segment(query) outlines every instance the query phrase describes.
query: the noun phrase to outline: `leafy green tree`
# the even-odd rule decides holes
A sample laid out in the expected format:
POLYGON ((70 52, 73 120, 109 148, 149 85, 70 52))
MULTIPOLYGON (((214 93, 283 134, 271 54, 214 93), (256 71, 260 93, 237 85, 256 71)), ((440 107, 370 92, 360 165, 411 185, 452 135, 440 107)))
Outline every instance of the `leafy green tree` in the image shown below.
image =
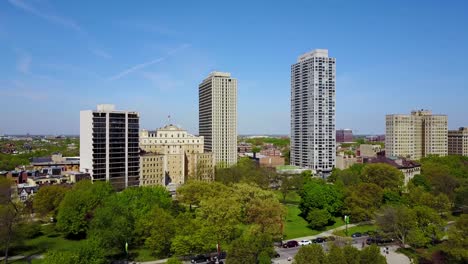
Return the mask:
POLYGON ((247 231, 239 238, 233 241, 228 251, 227 258, 227 263, 234 264, 261 263, 259 262, 266 263, 270 263, 271 259, 270 255, 271 256, 274 252, 272 244, 272 239, 270 235, 266 234, 254 234, 249 231, 247 231))
POLYGON ((373 183, 379 186, 383 189, 387 188, 394 190, 399 190, 403 186, 403 182, 404 176, 402 172, 395 168, 387 164, 367 164, 363 169, 361 173, 361 181, 369 183, 373 183))
POLYGON ((327 264, 343 264, 347 263, 347 261, 343 251, 340 247, 333 245, 332 245, 327 255, 327 264))
POLYGON ((350 245, 346 245, 343 249, 343 253, 346 260, 347 261, 343 263, 350 264, 360 264, 360 251, 356 248, 350 245))
POLYGON ((417 221, 415 213, 411 209, 404 207, 386 207, 378 215, 376 219, 376 223, 383 232, 390 236, 398 239, 403 246, 407 243, 407 239, 410 231, 417 227, 417 221))
POLYGON ((314 244, 310 245, 301 247, 294 258, 294 264, 320 264, 325 263, 326 259, 327 259, 323 250, 321 246, 317 244, 314 244))
POLYGON ((416 187, 420 187, 425 191, 429 192, 432 188, 430 183, 424 175, 417 174, 419 175, 415 175, 410 181, 410 184, 412 184, 416 187))
POLYGON ((174 238, 175 234, 175 225, 174 218, 166 211, 156 206, 151 212, 144 217, 136 220, 137 221, 136 226, 137 233, 141 234, 143 238, 146 238, 145 242, 145 246, 151 250, 155 256, 159 257, 163 257, 167 256, 170 252, 172 239, 174 238))
POLYGON ((452 227, 450 227, 448 234, 448 241, 442 246, 442 250, 450 257, 450 263, 466 263, 466 260, 468 260, 468 214, 462 214, 460 217, 452 227))
POLYGON ((313 229, 318 229, 322 228, 327 225, 328 225, 329 222, 333 220, 332 216, 328 211, 327 209, 322 209, 312 208, 309 212, 307 216, 307 221, 309 222, 309 226, 313 229))
POLYGON ((348 193, 344 201, 344 212, 349 215, 352 215, 352 221, 357 222, 369 220, 373 218, 375 210, 381 207, 383 196, 383 192, 382 188, 375 184, 371 183, 361 183, 354 187, 348 188, 348 193))
POLYGON ((367 165, 364 164, 355 164, 349 168, 344 170, 340 170, 336 169, 332 175, 332 179, 331 180, 335 179, 335 182, 341 182, 346 186, 351 186, 359 184, 361 182, 361 176, 363 168, 367 165))
POLYGON ((308 216, 309 212, 313 209, 326 209, 330 214, 335 215, 339 214, 343 206, 343 196, 344 198, 343 190, 336 185, 327 184, 327 183, 321 180, 311 180, 304 184, 303 188, 300 192, 301 200, 299 207, 301 211, 304 216, 308 216))
POLYGON ((114 192, 110 184, 103 182, 80 181, 69 191, 65 195, 59 207, 57 218, 57 228, 62 231, 68 236, 84 236, 88 229, 88 225, 93 216, 94 210, 101 204, 103 200, 114 192))
POLYGON ((365 247, 361 252, 360 264, 385 264, 387 263, 385 257, 381 254, 380 253, 380 248, 374 245, 370 245, 372 246, 365 247))
POLYGON ((416 234, 409 234, 412 235, 408 237, 408 241, 412 244, 416 246, 427 246, 431 242, 441 239, 443 235, 444 222, 436 211, 428 207, 424 206, 418 206, 413 209, 416 219, 417 224, 417 228, 412 230, 416 234), (417 238, 413 242, 412 238, 417 238))
POLYGON ((58 208, 61 202, 69 188, 64 186, 56 185, 52 185, 48 186, 42 186, 36 194, 34 195, 33 204, 34 211, 38 213, 39 215, 44 216, 50 214, 55 217, 58 208))
POLYGON ((84 240, 78 247, 69 251, 60 251, 56 250, 50 251, 46 253, 44 259, 44 263, 53 264, 73 264, 77 263, 88 264, 103 264, 108 263, 105 257, 105 253, 98 241, 94 240, 84 240))
POLYGON ((282 234, 280 233, 282 232, 281 227, 283 226, 284 218, 286 214, 286 210, 283 205, 279 203, 277 199, 265 199, 255 198, 247 205, 245 214, 247 223, 255 225, 259 227, 259 232, 271 234, 272 236, 280 238, 282 234))
POLYGON ((220 183, 208 183, 200 181, 190 181, 190 182, 182 186, 177 189, 177 199, 182 203, 189 204, 191 211, 193 206, 199 207, 200 201, 208 197, 216 196, 218 193, 227 192, 228 188, 224 185, 220 183))

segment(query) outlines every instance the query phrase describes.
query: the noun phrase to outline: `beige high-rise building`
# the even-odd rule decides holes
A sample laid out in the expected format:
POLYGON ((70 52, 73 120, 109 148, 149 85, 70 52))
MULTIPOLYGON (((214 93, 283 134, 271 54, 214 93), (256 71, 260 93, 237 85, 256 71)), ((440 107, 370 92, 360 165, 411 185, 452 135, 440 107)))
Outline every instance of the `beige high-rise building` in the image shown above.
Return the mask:
POLYGON ((166 185, 170 183, 183 184, 189 179, 193 179, 211 181, 214 179, 214 172, 213 157, 212 153, 204 153, 204 138, 201 136, 195 136, 188 133, 184 130, 174 125, 168 125, 155 131, 142 130, 140 133, 140 148, 145 152, 141 156, 141 170, 140 185, 166 185))
POLYGON ((204 137, 205 141, 204 148, 205 152, 213 152, 215 165, 220 166, 229 166, 237 163, 237 80, 231 77, 230 73, 216 72, 212 72, 199 86, 199 135, 204 137))
POLYGON ((431 111, 427 110, 418 110, 412 111, 411 115, 405 115, 395 114, 386 116, 386 133, 385 148, 387 157, 403 157, 416 160, 429 155, 447 156, 448 132, 448 120, 446 115, 433 115, 431 111))
POLYGON ((451 155, 459 155, 468 156, 468 127, 462 127, 458 129, 460 130, 452 130, 448 131, 448 154, 451 155))

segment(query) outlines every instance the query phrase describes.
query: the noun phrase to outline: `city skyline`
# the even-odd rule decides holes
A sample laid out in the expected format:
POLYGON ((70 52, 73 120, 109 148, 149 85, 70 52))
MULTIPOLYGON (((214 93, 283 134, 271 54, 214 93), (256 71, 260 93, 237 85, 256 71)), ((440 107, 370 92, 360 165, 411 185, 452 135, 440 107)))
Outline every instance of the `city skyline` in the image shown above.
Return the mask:
POLYGON ((418 109, 430 109, 436 114, 448 114, 448 129, 466 126, 466 112, 461 110, 468 91, 465 73, 468 67, 464 62, 468 60, 468 35, 463 25, 468 22, 465 14, 467 3, 455 0, 449 5, 434 1, 427 1, 422 5, 400 1, 375 4, 369 1, 358 4, 335 1, 318 5, 313 3, 270 5, 240 2, 227 12, 217 12, 219 6, 212 3, 186 3, 187 9, 179 10, 177 3, 163 3, 142 2, 137 5, 116 3, 110 11, 105 3, 83 2, 72 4, 51 1, 45 2, 10 0, 0 2, 0 96, 3 100, 0 134, 79 134, 79 111, 105 103, 117 104, 120 108, 141 113, 141 127, 151 129, 165 126, 167 115, 171 115, 174 123, 182 126, 192 133, 198 134, 198 118, 197 89, 199 81, 213 70, 231 72, 238 80, 238 122, 239 134, 289 134, 290 124, 289 112, 290 66, 298 55, 316 48, 329 49, 338 60, 336 128, 351 128, 355 134, 385 134, 385 114, 396 114, 418 109), (310 21, 325 21, 322 26, 310 27, 310 21), (212 17, 200 17, 199 12, 211 12, 212 17), (243 20, 238 21, 238 14, 242 14, 243 20))

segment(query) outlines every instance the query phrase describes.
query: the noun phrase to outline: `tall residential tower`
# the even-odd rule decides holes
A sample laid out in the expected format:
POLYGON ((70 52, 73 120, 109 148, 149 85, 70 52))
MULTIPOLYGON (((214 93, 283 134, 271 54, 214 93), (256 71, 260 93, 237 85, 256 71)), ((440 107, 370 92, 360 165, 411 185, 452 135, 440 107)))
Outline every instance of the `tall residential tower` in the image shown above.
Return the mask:
POLYGON ((216 72, 212 72, 199 86, 199 135, 204 137, 204 151, 213 153, 214 157, 214 161, 216 165, 228 166, 233 165, 237 162, 237 79, 231 77, 230 73, 216 72))
POLYGON ((115 105, 97 105, 97 110, 88 110, 80 112, 80 171, 89 173, 93 181, 108 181, 117 190, 121 190, 128 187, 139 185, 139 114, 136 112, 115 110, 115 105))
POLYGON ((428 155, 446 156, 448 151, 447 149, 448 139, 448 121, 446 115, 433 115, 431 111, 427 110, 412 111, 411 115, 398 114, 386 115, 386 129, 385 148, 387 157, 402 157, 417 160, 428 155))
POLYGON ((299 56, 297 62, 291 66, 291 165, 308 168, 318 173, 329 173, 335 167, 336 151, 335 116, 335 85, 336 73, 335 58, 328 57, 328 50, 318 49, 299 56))

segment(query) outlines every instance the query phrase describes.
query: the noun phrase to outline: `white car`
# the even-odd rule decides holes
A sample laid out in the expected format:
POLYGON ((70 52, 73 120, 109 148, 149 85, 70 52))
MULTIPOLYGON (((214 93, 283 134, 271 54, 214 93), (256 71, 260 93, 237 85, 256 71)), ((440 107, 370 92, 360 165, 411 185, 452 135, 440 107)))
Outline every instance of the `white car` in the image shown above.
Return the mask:
POLYGON ((309 245, 313 243, 309 240, 301 240, 300 242, 299 240, 299 245, 302 246, 309 245))

